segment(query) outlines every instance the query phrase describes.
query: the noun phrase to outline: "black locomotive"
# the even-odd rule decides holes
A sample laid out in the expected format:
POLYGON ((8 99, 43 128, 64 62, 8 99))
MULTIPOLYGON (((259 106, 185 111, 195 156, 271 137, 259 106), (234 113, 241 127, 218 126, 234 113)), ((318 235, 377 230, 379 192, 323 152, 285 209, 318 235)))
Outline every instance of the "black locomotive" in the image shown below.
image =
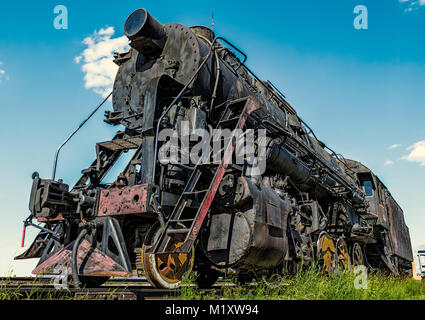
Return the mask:
POLYGON ((337 268, 348 269, 358 265, 387 270, 395 274, 410 272, 412 260, 411 243, 403 212, 381 181, 361 163, 343 158, 321 142, 271 83, 260 79, 245 65, 246 55, 224 38, 215 36, 211 29, 201 26, 187 27, 177 23, 161 24, 144 9, 138 9, 129 16, 123 27, 131 48, 128 52, 115 54, 114 61, 119 67, 112 92, 113 110, 105 113, 105 123, 121 127, 112 140, 96 144, 97 157, 72 188, 59 179, 41 179, 35 172, 30 200, 30 216, 25 222, 27 227, 34 219, 46 223, 28 250, 17 258, 41 258, 33 273, 55 273, 61 266, 73 278, 76 286, 86 283, 100 283, 112 276, 144 275, 155 287, 174 288, 180 285, 183 275, 190 270, 196 271, 199 284, 209 286, 224 272, 236 274, 240 279, 246 279, 250 271, 262 274, 295 270, 301 265, 308 267, 315 262, 321 263, 326 271, 331 272, 337 268), (125 152, 134 152, 131 160, 111 185, 102 180, 125 152))

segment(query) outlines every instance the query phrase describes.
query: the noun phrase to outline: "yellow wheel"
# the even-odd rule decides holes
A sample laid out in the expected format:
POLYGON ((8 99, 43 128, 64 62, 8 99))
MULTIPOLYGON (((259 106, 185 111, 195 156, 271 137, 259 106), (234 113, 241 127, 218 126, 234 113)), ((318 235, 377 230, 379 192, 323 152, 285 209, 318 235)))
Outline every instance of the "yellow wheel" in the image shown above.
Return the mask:
MULTIPOLYGON (((181 281, 184 275, 192 270, 194 261, 194 249, 188 254, 183 253, 163 254, 155 254, 147 253, 147 250, 151 248, 154 245, 161 234, 161 231, 159 223, 155 223, 148 231, 142 248, 142 262, 145 275, 147 279, 154 287, 158 288, 173 289, 177 288, 181 285, 181 281)), ((185 238, 184 234, 176 234, 170 240, 165 249, 165 251, 170 251, 183 245, 184 239, 185 238)))
POLYGON ((337 255, 338 267, 340 270, 347 271, 351 270, 351 261, 347 244, 343 238, 339 238, 337 241, 336 245, 337 255))
POLYGON ((365 264, 364 259, 363 252, 362 248, 359 243, 355 242, 352 248, 352 262, 353 266, 358 266, 363 265, 365 264))
POLYGON ((322 232, 319 237, 317 244, 317 255, 319 263, 321 263, 323 268, 327 273, 331 273, 335 270, 336 264, 336 250, 333 239, 325 232, 322 232))

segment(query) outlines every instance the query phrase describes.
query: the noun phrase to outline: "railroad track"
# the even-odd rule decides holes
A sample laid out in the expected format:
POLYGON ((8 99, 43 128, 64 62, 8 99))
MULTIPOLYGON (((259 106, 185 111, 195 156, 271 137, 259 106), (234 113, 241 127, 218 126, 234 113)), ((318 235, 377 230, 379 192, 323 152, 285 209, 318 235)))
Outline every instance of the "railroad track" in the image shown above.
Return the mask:
MULTIPOLYGON (((44 286, 53 285, 54 277, 0 277, 0 284, 7 285, 36 286, 44 286)), ((122 287, 137 286, 141 286, 146 287, 150 285, 146 279, 144 277, 140 278, 111 278, 106 282, 106 286, 122 287)))
MULTIPOLYGON (((97 288, 86 288, 78 289, 73 287, 61 289, 54 288, 53 278, 31 277, 0 278, 0 290, 12 299, 70 299, 93 300, 155 300, 169 298, 178 298, 180 294, 180 289, 173 290, 161 289, 157 289, 151 286, 145 278, 129 279, 111 279, 105 284, 97 288)), ((201 290, 207 292, 212 290, 201 290)))

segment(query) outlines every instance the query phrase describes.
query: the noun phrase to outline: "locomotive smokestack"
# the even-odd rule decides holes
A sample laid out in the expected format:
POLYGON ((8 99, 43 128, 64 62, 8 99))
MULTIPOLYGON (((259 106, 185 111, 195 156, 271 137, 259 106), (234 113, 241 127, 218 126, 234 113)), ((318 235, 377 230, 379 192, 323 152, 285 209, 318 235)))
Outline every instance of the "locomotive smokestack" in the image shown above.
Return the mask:
POLYGON ((163 26, 144 9, 138 9, 131 13, 127 19, 124 26, 124 32, 129 39, 133 40, 140 37, 144 37, 158 40, 164 36, 165 36, 165 31, 163 26))
POLYGON ((166 33, 163 25, 149 14, 146 9, 137 9, 128 17, 124 25, 124 33, 131 41, 130 46, 147 56, 153 57, 161 53, 165 43, 166 37, 166 33))

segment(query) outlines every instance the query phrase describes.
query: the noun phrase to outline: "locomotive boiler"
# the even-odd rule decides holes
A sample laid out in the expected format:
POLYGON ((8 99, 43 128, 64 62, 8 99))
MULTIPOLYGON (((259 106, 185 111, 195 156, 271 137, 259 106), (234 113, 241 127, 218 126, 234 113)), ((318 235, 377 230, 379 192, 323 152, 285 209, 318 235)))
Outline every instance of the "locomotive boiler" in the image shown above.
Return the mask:
POLYGON ((129 16, 124 25, 124 33, 129 38, 130 51, 115 54, 114 61, 119 67, 112 91, 113 110, 105 112, 105 123, 121 127, 112 140, 96 143, 96 158, 73 187, 55 178, 56 162, 52 179, 42 179, 34 172, 29 206, 31 214, 24 223, 41 229, 31 246, 16 259, 41 258, 33 273, 40 274, 64 272, 73 278, 74 285, 99 285, 110 277, 144 275, 154 287, 177 288, 188 271, 196 272, 198 285, 206 287, 212 285, 221 274, 234 273, 241 282, 248 280, 253 273, 264 275, 296 271, 300 266, 308 267, 315 263, 321 264, 326 272, 363 265, 373 269, 384 269, 395 274, 410 272, 412 259, 411 243, 403 212, 380 179, 361 163, 343 158, 321 142, 274 85, 257 77, 246 65, 246 55, 233 44, 202 25, 189 27, 176 23, 161 24, 144 9, 138 9, 129 16), (113 183, 106 183, 103 178, 127 151, 133 156, 113 183), (33 224, 33 218, 45 226, 33 224))

